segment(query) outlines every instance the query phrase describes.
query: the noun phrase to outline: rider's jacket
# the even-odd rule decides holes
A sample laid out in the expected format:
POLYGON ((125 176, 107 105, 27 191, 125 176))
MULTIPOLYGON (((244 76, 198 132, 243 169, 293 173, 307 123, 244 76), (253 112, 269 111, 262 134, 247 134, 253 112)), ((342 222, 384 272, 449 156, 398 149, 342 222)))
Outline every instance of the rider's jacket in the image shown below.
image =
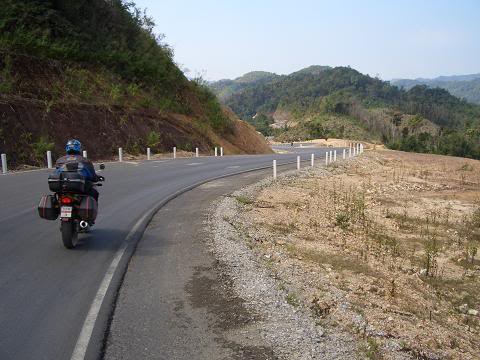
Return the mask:
POLYGON ((82 175, 88 180, 94 182, 98 179, 93 165, 91 161, 84 157, 80 155, 67 155, 60 158, 56 161, 56 172, 59 173, 67 170, 67 164, 72 163, 78 163, 78 172, 82 175))

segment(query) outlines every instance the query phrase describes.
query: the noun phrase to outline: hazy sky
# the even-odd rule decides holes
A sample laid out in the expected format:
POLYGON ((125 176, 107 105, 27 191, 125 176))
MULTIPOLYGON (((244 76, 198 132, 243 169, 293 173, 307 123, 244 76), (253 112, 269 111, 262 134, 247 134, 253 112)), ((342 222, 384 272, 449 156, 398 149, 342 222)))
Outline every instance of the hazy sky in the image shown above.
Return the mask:
POLYGON ((373 76, 378 74, 382 79, 401 78, 432 77, 443 75, 480 73, 480 0, 353 0, 349 1, 297 0, 136 0, 138 7, 147 8, 147 13, 155 19, 157 32, 166 35, 165 41, 174 49, 176 62, 184 69, 190 69, 189 76, 201 74, 207 79, 234 78, 253 70, 264 70, 281 74, 288 73, 313 64, 335 66, 346 65, 373 76))

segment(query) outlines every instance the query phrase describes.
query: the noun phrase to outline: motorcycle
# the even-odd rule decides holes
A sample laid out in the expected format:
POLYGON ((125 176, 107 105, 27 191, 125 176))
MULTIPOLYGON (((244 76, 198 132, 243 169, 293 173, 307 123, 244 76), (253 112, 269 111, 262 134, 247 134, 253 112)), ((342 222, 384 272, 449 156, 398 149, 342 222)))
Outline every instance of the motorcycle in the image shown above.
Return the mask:
MULTIPOLYGON (((102 186, 101 182, 105 181, 104 176, 98 176, 98 181, 94 182, 87 181, 82 175, 78 173, 78 164, 73 163, 67 165, 66 171, 49 175, 48 181, 50 190, 55 194, 42 196, 38 207, 38 211, 41 218, 48 220, 55 220, 60 216, 60 229, 63 245, 68 249, 72 249, 78 244, 78 234, 88 232, 96 219, 98 208, 97 201, 91 196, 87 194, 88 188, 102 186)), ((100 164, 100 170, 106 169, 104 164, 100 164)))

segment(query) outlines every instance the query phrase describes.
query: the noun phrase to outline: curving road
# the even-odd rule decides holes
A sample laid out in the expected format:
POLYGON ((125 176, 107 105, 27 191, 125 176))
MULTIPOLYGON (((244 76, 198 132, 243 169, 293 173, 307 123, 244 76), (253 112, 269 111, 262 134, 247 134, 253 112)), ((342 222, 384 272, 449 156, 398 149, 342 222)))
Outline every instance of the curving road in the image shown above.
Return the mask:
MULTIPOLYGON (((296 153, 268 155, 186 158, 173 160, 114 163, 107 164, 107 169, 102 173, 107 179, 101 190, 99 216, 93 232, 83 235, 76 250, 65 250, 61 242, 58 221, 46 221, 39 218, 36 212, 36 206, 41 194, 48 193, 46 178, 47 170, 6 174, 0 178, 0 359, 97 359, 102 350, 104 335, 116 294, 128 261, 142 232, 142 227, 148 220, 145 215, 168 197, 184 189, 217 177, 270 166, 274 158, 279 165, 295 162, 296 153), (100 288, 105 285, 106 274, 112 276, 112 281, 107 283, 105 297, 96 297, 100 288), (92 316, 92 303, 101 305, 92 316), (91 328, 91 332, 84 332, 87 325, 91 328)), ((292 148, 288 145, 278 147, 300 154, 303 161, 309 161, 311 153, 315 153, 317 161, 324 163, 326 148, 292 148)))

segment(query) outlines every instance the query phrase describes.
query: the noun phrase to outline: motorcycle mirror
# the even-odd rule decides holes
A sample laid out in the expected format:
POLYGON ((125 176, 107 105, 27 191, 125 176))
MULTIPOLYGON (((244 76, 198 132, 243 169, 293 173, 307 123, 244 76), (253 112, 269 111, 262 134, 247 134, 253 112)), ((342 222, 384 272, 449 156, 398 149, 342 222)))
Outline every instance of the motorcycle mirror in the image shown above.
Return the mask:
POLYGON ((104 164, 100 164, 99 166, 101 170, 104 170, 105 169, 105 165, 104 164))

